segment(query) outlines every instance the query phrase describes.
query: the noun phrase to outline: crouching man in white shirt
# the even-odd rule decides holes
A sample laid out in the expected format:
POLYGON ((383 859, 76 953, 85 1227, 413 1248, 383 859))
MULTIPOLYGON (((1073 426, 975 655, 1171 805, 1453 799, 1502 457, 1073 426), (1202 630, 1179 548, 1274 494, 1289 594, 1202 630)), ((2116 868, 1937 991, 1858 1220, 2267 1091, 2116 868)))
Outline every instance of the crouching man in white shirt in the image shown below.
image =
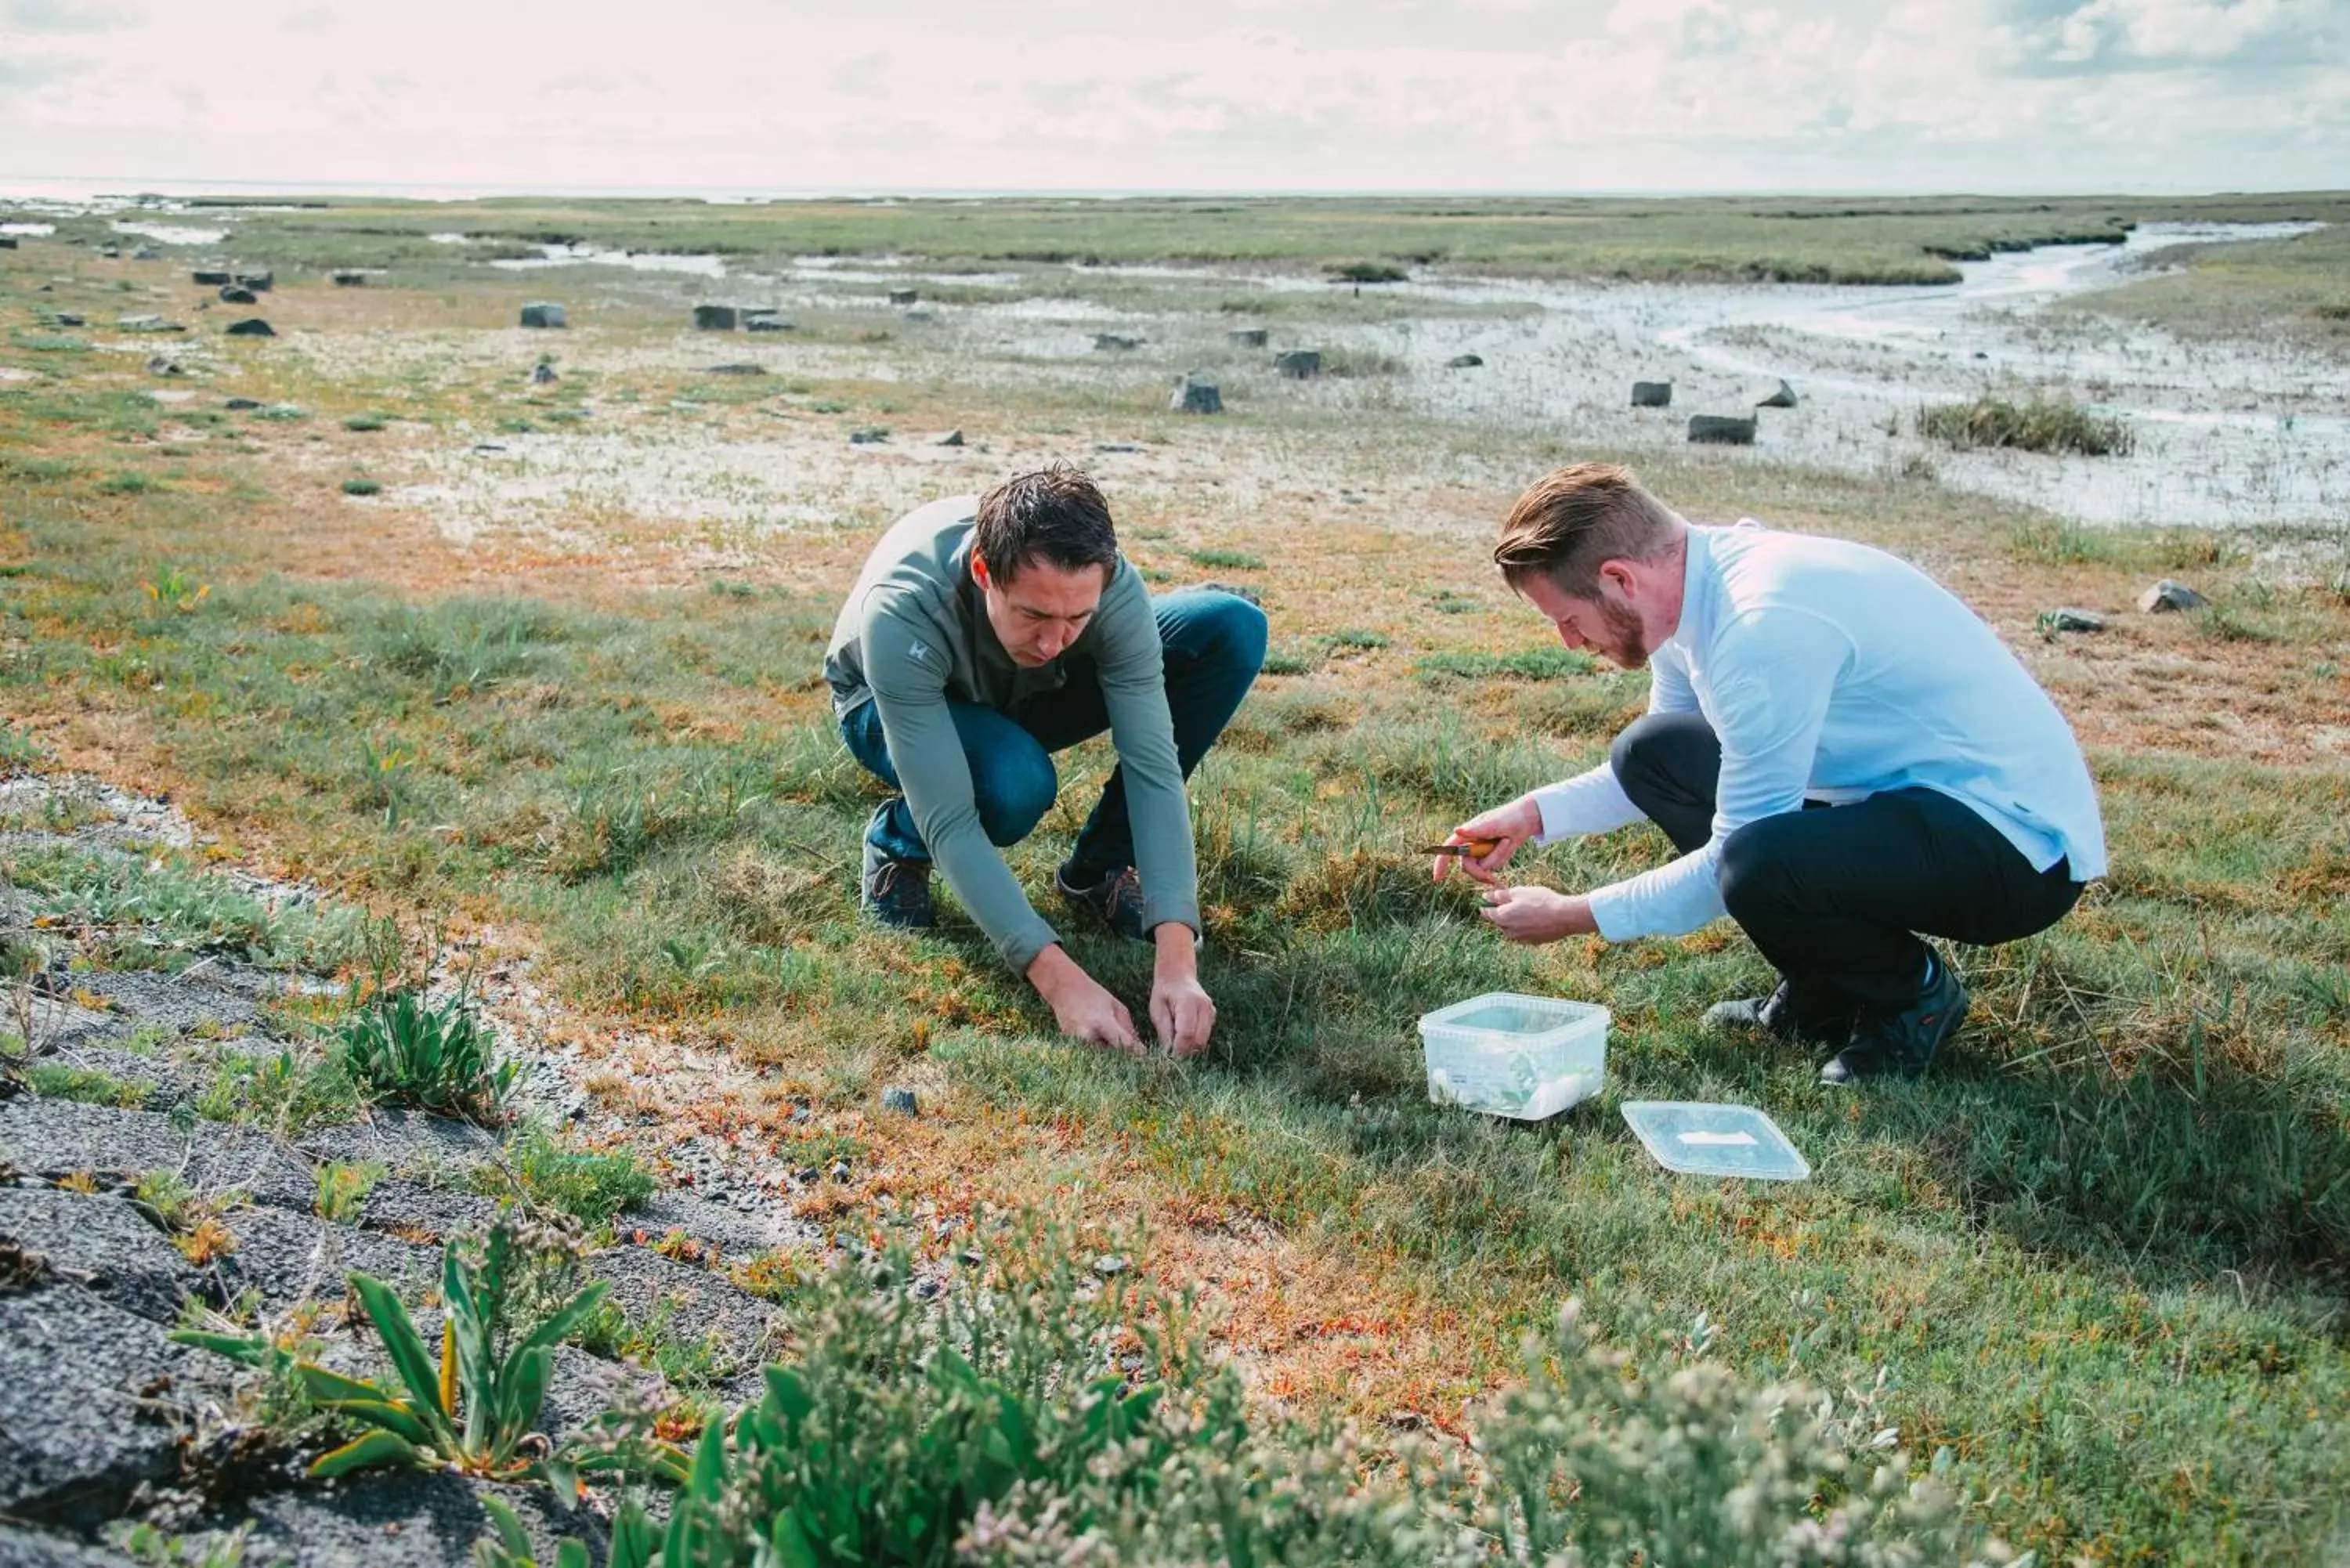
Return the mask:
POLYGON ((1611 941, 1686 933, 1728 913, 1780 972, 1773 995, 1716 1005, 1708 1019, 1833 1048, 1822 1082, 1921 1074, 1967 1011, 1960 979, 1918 933, 1991 945, 2039 932, 2063 917, 2106 865, 2100 811, 2085 761, 2064 717, 1994 633, 1957 598, 1905 562, 1857 544, 1740 526, 1693 526, 1614 465, 1578 464, 1550 474, 1519 498, 1492 554, 1507 582, 1555 624, 1565 644, 1653 674, 1648 712, 1617 737, 1607 763, 1461 823, 1452 842, 1494 841, 1490 852, 1460 864, 1487 887, 1485 916, 1510 940, 1534 943, 1594 932, 1611 941), (1520 846, 1610 830, 1645 818, 1657 823, 1681 853, 1669 864, 1580 896, 1500 881, 1520 846))

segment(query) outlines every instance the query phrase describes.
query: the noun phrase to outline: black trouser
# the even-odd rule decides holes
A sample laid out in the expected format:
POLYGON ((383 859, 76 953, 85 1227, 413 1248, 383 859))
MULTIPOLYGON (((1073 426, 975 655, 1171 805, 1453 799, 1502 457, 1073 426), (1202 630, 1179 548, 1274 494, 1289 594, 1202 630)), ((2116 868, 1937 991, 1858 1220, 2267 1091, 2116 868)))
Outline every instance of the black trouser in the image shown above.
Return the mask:
MULTIPOLYGON (((1919 931, 1982 946, 2041 932, 2070 910, 2082 891, 2064 859, 2041 872, 1984 818, 1960 801, 1921 787, 1883 793, 1847 805, 1783 814, 1749 823, 1726 839, 1719 869, 1724 905, 1761 951, 1794 986, 1805 1012, 1856 1003, 1898 1009, 1924 989, 1928 952, 1919 931)), ((1720 767, 1720 743, 1701 715, 1679 713, 1646 715, 1617 736, 1611 766, 1627 794, 1685 854, 1702 846, 1711 836, 1720 767)))

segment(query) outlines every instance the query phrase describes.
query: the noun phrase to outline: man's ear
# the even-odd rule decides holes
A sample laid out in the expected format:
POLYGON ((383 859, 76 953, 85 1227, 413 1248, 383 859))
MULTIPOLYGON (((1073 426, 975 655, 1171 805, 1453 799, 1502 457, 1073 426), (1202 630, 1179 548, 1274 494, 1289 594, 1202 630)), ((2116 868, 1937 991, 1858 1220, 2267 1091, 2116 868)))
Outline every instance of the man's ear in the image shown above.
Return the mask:
POLYGON ((971 558, 971 570, 974 580, 983 592, 992 591, 993 586, 988 567, 983 557, 974 553, 971 558))
POLYGON ((1635 563, 1619 557, 1604 561, 1597 569, 1596 577, 1601 585, 1612 584, 1621 595, 1628 597, 1633 596, 1638 585, 1639 575, 1635 563))

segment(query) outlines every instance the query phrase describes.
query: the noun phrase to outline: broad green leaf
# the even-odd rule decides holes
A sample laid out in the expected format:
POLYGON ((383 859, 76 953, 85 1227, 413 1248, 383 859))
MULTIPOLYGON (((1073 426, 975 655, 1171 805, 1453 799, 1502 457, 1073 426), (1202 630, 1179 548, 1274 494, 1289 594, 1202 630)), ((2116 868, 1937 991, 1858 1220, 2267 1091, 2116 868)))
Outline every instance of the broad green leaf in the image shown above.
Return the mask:
POLYGON ((719 1499, 725 1474, 724 1435, 718 1423, 714 1421, 706 1426, 698 1443, 688 1483, 691 1495, 703 1502, 713 1503, 719 1499))
POLYGON ((606 1568, 651 1568, 656 1541, 652 1527, 640 1505, 631 1501, 623 1505, 612 1523, 609 1553, 606 1568))
POLYGON ((577 1539, 567 1538, 558 1545, 556 1556, 556 1568, 591 1568, 591 1561, 587 1546, 577 1539))
POLYGON ((395 1402, 397 1394, 374 1382, 348 1376, 310 1362, 297 1363, 296 1370, 306 1391, 314 1400, 321 1402, 364 1401, 395 1402))
POLYGON ((484 1492, 479 1499, 494 1525, 500 1544, 518 1560, 528 1562, 534 1554, 534 1547, 515 1511, 498 1497, 484 1492))
POLYGON ((318 1400, 321 1408, 361 1423, 386 1429, 421 1447, 436 1446, 436 1431, 406 1406, 379 1397, 355 1399, 318 1400))
POLYGON ((517 1376, 525 1357, 536 1351, 551 1352, 567 1338, 581 1320, 602 1302, 609 1288, 600 1282, 591 1284, 540 1323, 510 1351, 497 1376, 502 1384, 517 1376))
POLYGON ((359 1294, 395 1367, 409 1389, 411 1404, 438 1414, 438 1373, 406 1309, 388 1286, 364 1272, 351 1273, 348 1283, 359 1294))
POLYGON ((265 1367, 277 1352, 275 1345, 265 1336, 255 1334, 228 1334, 192 1330, 173 1330, 166 1335, 172 1343, 205 1349, 244 1365, 265 1367))
POLYGON ((370 1467, 398 1463, 418 1463, 422 1457, 416 1447, 394 1433, 379 1428, 320 1457, 307 1471, 311 1479, 325 1480, 370 1467))
POLYGON ((823 1561, 798 1518, 795 1509, 780 1513, 775 1524, 771 1540, 779 1568, 823 1568, 823 1561))

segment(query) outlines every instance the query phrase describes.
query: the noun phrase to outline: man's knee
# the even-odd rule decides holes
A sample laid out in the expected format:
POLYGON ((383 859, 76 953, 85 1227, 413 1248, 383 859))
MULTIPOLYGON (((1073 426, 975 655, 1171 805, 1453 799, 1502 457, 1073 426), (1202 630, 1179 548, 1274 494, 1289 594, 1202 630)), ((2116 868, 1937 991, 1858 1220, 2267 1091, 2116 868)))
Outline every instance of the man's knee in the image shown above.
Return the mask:
POLYGON ((1262 608, 1237 595, 1219 590, 1199 590, 1180 596, 1180 613, 1162 622, 1162 639, 1169 650, 1230 672, 1253 677, 1262 668, 1269 642, 1269 622, 1262 608))
POLYGON ((1049 758, 1039 747, 1033 756, 993 758, 983 767, 973 767, 974 801, 983 827, 991 842, 1001 848, 1024 840, 1050 809, 1057 794, 1057 775, 1049 758))
POLYGON ((1610 747, 1610 764, 1619 782, 1677 778, 1694 770, 1700 762, 1710 762, 1718 769, 1719 744, 1701 715, 1690 713, 1648 713, 1632 722, 1617 734, 1610 747))
POLYGON ((1723 842, 1718 867, 1719 886, 1726 910, 1742 926, 1751 926, 1757 918, 1766 920, 1785 904, 1797 858, 1792 829, 1800 822, 1797 815, 1763 817, 1737 829, 1723 842))

